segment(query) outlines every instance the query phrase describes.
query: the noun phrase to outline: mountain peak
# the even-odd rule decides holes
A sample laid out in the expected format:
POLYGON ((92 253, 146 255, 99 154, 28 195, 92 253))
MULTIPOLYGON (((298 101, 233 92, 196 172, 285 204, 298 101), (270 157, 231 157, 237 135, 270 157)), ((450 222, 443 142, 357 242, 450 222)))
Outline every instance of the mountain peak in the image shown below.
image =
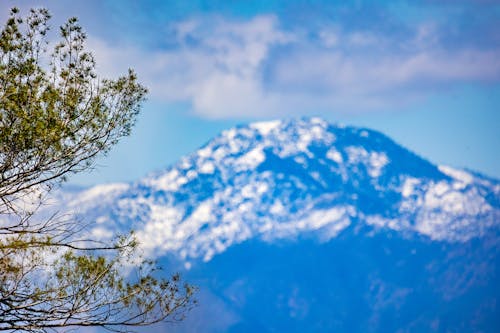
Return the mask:
POLYGON ((381 177, 385 171, 391 172, 391 163, 397 163, 398 173, 404 173, 416 177, 432 177, 437 179, 450 178, 435 166, 396 144, 390 139, 381 133, 368 129, 329 124, 325 121, 317 117, 297 119, 257 122, 227 130, 209 142, 199 150, 183 159, 177 166, 182 169, 186 169, 194 167, 196 171, 203 173, 211 173, 217 170, 221 172, 223 176, 227 173, 252 171, 257 168, 261 170, 267 168, 276 160, 284 160, 292 164, 297 164, 307 168, 309 164, 318 164, 327 165, 331 168, 336 167, 338 172, 344 173, 344 178, 349 173, 364 173, 373 178, 381 177))

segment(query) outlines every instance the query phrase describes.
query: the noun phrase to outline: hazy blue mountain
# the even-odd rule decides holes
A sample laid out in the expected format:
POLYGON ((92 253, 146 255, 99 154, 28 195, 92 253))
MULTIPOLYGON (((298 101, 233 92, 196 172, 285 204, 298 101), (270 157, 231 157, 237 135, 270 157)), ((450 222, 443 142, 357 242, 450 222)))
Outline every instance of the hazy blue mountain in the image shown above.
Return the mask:
POLYGON ((432 164, 397 144, 381 133, 367 129, 331 125, 316 117, 307 119, 256 123, 227 130, 200 149, 172 166, 130 184, 107 184, 83 190, 61 191, 55 196, 60 203, 95 224, 92 233, 94 237, 106 239, 116 231, 135 229, 146 253, 160 260, 168 268, 182 271, 186 278, 200 286, 200 304, 184 323, 168 328, 182 332, 500 332, 499 228, 500 222, 500 182, 472 172, 432 164))

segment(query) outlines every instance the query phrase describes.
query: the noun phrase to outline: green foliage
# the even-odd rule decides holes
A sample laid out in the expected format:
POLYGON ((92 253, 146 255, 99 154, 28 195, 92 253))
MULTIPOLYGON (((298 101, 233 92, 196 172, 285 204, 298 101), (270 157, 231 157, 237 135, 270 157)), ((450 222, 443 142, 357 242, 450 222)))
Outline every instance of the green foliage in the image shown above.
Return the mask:
POLYGON ((132 70, 115 80, 99 79, 95 71, 95 62, 91 53, 85 50, 86 36, 76 18, 70 18, 60 29, 61 40, 49 51, 48 36, 50 13, 44 9, 32 10, 24 20, 15 7, 0 34, 0 331, 18 331, 41 332, 65 327, 82 326, 98 326, 120 331, 127 327, 147 325, 168 319, 180 319, 185 310, 193 305, 191 285, 182 285, 177 274, 168 279, 155 279, 157 268, 153 262, 137 259, 137 244, 132 235, 118 237, 111 245, 88 239, 84 224, 70 217, 55 215, 43 220, 35 219, 34 212, 38 206, 45 203, 45 195, 57 182, 64 181, 67 174, 89 169, 97 155, 107 152, 120 138, 129 134, 147 92, 132 70))
POLYGON ((92 53, 85 51, 84 44, 86 37, 76 18, 71 18, 60 28, 61 42, 56 44, 51 53, 47 52, 48 44, 45 40, 50 16, 46 9, 32 10, 24 21, 15 8, 1 33, 0 46, 0 181, 0 199, 12 202, 22 193, 40 184, 47 184, 55 180, 60 180, 69 172, 80 171, 89 167, 97 154, 107 152, 121 137, 129 134, 146 92, 145 88, 137 82, 137 77, 131 69, 126 75, 115 80, 99 80, 95 72, 95 62, 92 53))

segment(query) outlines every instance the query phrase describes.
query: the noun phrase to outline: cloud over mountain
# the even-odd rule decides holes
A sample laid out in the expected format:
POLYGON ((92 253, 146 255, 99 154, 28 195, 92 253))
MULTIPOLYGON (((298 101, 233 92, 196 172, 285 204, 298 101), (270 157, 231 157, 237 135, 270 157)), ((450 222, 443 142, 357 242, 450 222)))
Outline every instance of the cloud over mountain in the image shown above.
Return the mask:
POLYGON ((395 26, 400 32, 389 33, 377 28, 351 28, 336 24, 306 27, 286 26, 275 15, 260 15, 245 19, 237 19, 207 15, 172 23, 164 36, 166 47, 150 50, 130 45, 111 45, 97 38, 91 39, 91 47, 95 49, 99 64, 104 72, 119 73, 132 65, 150 88, 152 98, 168 102, 187 103, 195 113, 208 118, 223 118, 291 115, 310 110, 330 110, 373 111, 407 104, 432 95, 437 91, 444 91, 466 84, 498 84, 500 77, 500 50, 496 44, 485 47, 458 40, 460 34, 449 29, 446 24, 438 24, 432 21, 406 26, 395 26), (120 61, 122 54, 128 55, 120 61))

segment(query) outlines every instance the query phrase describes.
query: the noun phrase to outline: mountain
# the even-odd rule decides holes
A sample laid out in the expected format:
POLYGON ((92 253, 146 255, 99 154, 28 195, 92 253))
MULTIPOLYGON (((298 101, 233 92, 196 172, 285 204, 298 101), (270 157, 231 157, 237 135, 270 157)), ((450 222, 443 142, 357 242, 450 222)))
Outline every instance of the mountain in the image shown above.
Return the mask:
POLYGON ((89 221, 96 221, 92 231, 94 237, 104 239, 118 232, 134 228, 146 254, 160 259, 167 268, 181 270, 186 277, 200 286, 200 305, 185 323, 172 328, 180 332, 308 332, 416 332, 427 331, 450 332, 494 332, 500 330, 499 298, 500 294, 499 266, 500 182, 473 172, 432 164, 397 144, 386 136, 373 130, 329 124, 317 117, 298 120, 261 122, 226 130, 195 152, 183 158, 175 165, 129 184, 106 184, 82 190, 62 191, 56 194, 55 201, 89 221))

